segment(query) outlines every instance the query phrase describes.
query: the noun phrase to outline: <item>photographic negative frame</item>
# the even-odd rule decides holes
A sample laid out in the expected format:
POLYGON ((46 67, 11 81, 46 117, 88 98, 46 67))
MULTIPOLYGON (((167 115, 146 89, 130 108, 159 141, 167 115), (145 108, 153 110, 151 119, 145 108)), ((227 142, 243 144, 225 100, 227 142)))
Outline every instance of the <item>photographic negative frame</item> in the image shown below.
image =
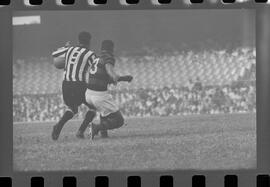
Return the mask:
MULTIPOLYGON (((1 7, 0 17, 1 23, 5 26, 1 28, 1 57, 3 57, 1 71, 3 90, 1 100, 2 111, 1 114, 1 160, 1 176, 6 176, 12 178, 12 186, 30 186, 32 177, 43 177, 45 186, 61 186, 63 182, 63 177, 74 176, 78 186, 95 185, 95 181, 98 181, 100 176, 108 176, 109 186, 127 186, 129 180, 136 184, 138 178, 129 176, 139 176, 139 181, 142 186, 154 185, 158 186, 162 176, 173 176, 173 186, 191 186, 197 183, 193 181, 205 181, 206 186, 221 186, 225 184, 225 176, 237 175, 237 182, 239 186, 252 186, 260 184, 260 178, 269 182, 269 152, 267 148, 269 147, 269 118, 267 114, 269 107, 269 63, 269 54, 267 54, 269 47, 269 36, 266 35, 269 28, 265 23, 270 14, 266 4, 256 4, 252 2, 243 3, 225 4, 219 2, 215 3, 205 2, 201 4, 194 4, 190 5, 173 1, 169 4, 163 5, 159 5, 144 1, 134 5, 123 5, 118 2, 109 2, 105 5, 92 6, 86 2, 77 2, 73 5, 58 5, 53 1, 49 1, 43 2, 41 6, 30 6, 23 4, 26 2, 16 2, 12 1, 10 5, 1 7), (13 167, 13 137, 14 133, 12 125, 12 102, 13 98, 12 89, 12 68, 11 63, 3 63, 6 62, 11 62, 13 57, 13 51, 14 39, 12 35, 12 16, 14 11, 42 11, 46 10, 55 11, 80 10, 85 10, 104 11, 112 9, 116 11, 149 10, 164 9, 168 10, 189 9, 192 11, 199 9, 214 9, 221 10, 224 9, 237 9, 244 8, 254 10, 256 15, 256 98, 257 104, 256 133, 257 147, 256 145, 257 159, 257 167, 253 169, 213 170, 204 170, 198 169, 192 170, 181 170, 181 168, 170 170, 163 169, 148 171, 143 170, 105 171, 33 171, 24 172, 20 171, 15 171, 13 167)), ((64 183, 68 181, 74 181, 74 178, 64 178, 64 183)), ((170 177, 166 178, 170 181, 170 177)))

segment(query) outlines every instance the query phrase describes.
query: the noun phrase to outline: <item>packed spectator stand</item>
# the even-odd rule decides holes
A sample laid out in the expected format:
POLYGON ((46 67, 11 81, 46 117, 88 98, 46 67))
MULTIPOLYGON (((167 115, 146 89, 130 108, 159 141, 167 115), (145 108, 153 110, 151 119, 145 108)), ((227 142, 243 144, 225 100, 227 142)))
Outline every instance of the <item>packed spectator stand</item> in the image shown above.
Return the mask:
MULTIPOLYGON (((142 55, 122 55, 117 58, 116 69, 120 74, 130 74, 134 76, 134 80, 131 84, 125 83, 119 83, 117 87, 111 86, 110 91, 125 116, 130 117, 160 116, 202 114, 230 113, 239 112, 256 112, 256 88, 255 84, 256 76, 256 54, 254 48, 240 47, 233 50, 214 50, 175 52, 160 54, 162 53, 154 53, 142 55)), ((58 120, 63 113, 65 109, 62 98, 61 91, 62 71, 53 67, 51 59, 45 58, 35 58, 27 60, 16 60, 13 64, 13 122, 47 121, 58 120)), ((82 106, 76 118, 82 118, 87 108, 82 106)))

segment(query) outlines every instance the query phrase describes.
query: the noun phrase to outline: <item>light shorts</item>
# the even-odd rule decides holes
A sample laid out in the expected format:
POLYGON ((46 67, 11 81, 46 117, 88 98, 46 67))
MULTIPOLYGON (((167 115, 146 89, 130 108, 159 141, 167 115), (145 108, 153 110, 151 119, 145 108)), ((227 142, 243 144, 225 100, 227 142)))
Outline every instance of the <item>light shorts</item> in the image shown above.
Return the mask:
POLYGON ((118 106, 117 106, 112 97, 107 91, 95 91, 88 89, 87 89, 85 93, 86 101, 89 104, 94 106, 101 115, 102 116, 104 117, 119 110, 118 106))

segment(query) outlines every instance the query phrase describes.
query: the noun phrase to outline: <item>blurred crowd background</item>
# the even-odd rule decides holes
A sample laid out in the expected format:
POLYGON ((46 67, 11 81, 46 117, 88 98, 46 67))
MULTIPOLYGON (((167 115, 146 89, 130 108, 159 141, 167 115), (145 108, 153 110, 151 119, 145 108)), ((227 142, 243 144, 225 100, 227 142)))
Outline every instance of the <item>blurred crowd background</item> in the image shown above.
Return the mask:
MULTIPOLYGON (((216 50, 200 52, 188 51, 190 52, 153 53, 148 53, 144 56, 125 56, 117 58, 118 63, 126 65, 117 66, 117 70, 124 72, 131 68, 137 72, 133 75, 137 83, 131 84, 124 84, 120 83, 116 86, 110 86, 109 90, 125 117, 167 116, 176 115, 203 114, 210 114, 243 112, 256 112, 256 76, 255 49, 251 48, 238 48, 229 52, 225 50, 216 50), (155 65, 161 63, 167 65, 168 70, 160 69, 154 69, 155 65), (144 75, 146 67, 150 69, 149 73, 144 75), (152 77, 150 72, 154 73, 155 77, 152 77), (183 62, 190 65, 182 65, 183 62), (144 69, 136 68, 140 66, 144 69)), ((61 88, 61 80, 62 71, 58 72, 46 58, 39 58, 35 62, 37 69, 30 63, 23 63, 13 69, 17 69, 18 75, 14 74, 14 82, 29 80, 33 83, 14 87, 13 110, 13 120, 22 122, 39 121, 49 121, 58 120, 62 115, 66 109, 62 99, 61 88), (41 75, 45 75, 50 78, 51 84, 41 84, 39 79, 34 76, 24 77, 27 67, 33 74, 35 73, 43 79, 41 75), (40 87, 36 86, 28 89, 30 93, 23 93, 27 90, 27 86, 33 86, 35 80, 40 87), (53 68, 44 71, 44 64, 53 68), (44 89, 44 92, 36 93, 44 89)), ((81 106, 78 114, 76 118, 81 119, 87 110, 87 106, 81 106)))
MULTIPOLYGON (((256 88, 253 83, 245 84, 231 86, 222 86, 196 87, 197 84, 194 84, 191 90, 187 87, 180 88, 172 87, 171 88, 165 87, 161 89, 146 89, 130 90, 126 89, 119 91, 112 91, 113 97, 126 117, 166 116, 177 115, 202 114, 208 114, 231 113, 239 112, 243 113, 250 112, 256 112, 256 88)), ((22 122, 39 121, 51 121, 58 120, 63 114, 66 108, 63 102, 61 94, 46 94, 44 95, 23 95, 15 96, 13 100, 13 120, 22 122)), ((88 107, 82 105, 76 118, 82 119, 88 107)))

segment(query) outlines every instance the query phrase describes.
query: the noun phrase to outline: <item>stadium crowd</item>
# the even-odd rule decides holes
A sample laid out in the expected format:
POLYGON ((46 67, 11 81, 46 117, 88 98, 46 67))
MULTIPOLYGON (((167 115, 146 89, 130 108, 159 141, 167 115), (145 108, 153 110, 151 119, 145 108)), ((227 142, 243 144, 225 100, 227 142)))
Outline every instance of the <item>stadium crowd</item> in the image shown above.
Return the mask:
MULTIPOLYGON (((256 87, 252 84, 245 84, 230 86, 202 86, 200 83, 196 82, 184 87, 178 88, 174 86, 170 88, 166 87, 159 89, 146 89, 130 90, 126 89, 120 90, 111 90, 112 94, 124 115, 127 117, 163 116, 178 115, 201 114, 233 113, 236 112, 256 112, 256 87)), ((17 122, 46 121, 58 120, 63 113, 65 108, 61 94, 47 94, 45 95, 20 95, 14 96, 13 103, 13 120, 17 122)), ((82 118, 87 109, 85 106, 81 106, 77 118, 82 118)))
MULTIPOLYGON (((178 115, 201 114, 229 113, 238 112, 256 112, 256 88, 254 83, 249 80, 256 80, 256 66, 255 61, 256 53, 255 48, 244 48, 238 47, 231 51, 218 49, 212 50, 184 51, 162 50, 145 49, 138 54, 122 54, 121 57, 117 58, 117 62, 141 63, 165 62, 168 63, 172 62, 191 63, 196 64, 196 66, 203 67, 209 63, 218 65, 226 62, 226 65, 238 63, 238 66, 242 64, 250 64, 250 69, 243 68, 237 81, 241 81, 230 85, 216 86, 203 85, 198 77, 194 83, 191 79, 186 86, 178 85, 171 85, 167 87, 134 89, 118 88, 111 90, 113 97, 123 113, 127 117, 131 117, 136 116, 140 117, 149 116, 163 116, 178 115), (166 51, 163 55, 162 51, 166 51)), ((16 122, 47 121, 58 120, 65 110, 65 106, 62 99, 62 94, 58 93, 51 93, 48 91, 44 94, 27 95, 15 92, 13 99, 13 120, 16 122)), ((27 61, 21 60, 17 60, 13 65, 15 82, 17 77, 16 72, 21 71, 21 67, 26 65, 27 61)), ((87 109, 85 106, 81 106, 77 118, 82 118, 87 109)), ((35 61, 42 63, 47 63, 51 61, 46 58, 35 59, 34 58, 29 61, 35 61)))

